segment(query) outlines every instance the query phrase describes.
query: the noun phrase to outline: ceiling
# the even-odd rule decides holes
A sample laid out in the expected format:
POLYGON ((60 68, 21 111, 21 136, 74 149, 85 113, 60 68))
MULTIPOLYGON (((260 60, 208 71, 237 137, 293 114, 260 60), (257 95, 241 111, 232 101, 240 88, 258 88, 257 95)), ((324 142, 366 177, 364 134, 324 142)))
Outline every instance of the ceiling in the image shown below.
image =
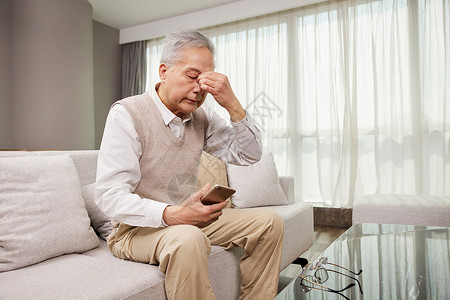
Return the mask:
POLYGON ((151 22, 171 17, 182 15, 196 11, 215 7, 243 0, 165 0, 161 1, 149 0, 88 0, 93 8, 93 18, 97 21, 117 29, 121 29, 151 22))

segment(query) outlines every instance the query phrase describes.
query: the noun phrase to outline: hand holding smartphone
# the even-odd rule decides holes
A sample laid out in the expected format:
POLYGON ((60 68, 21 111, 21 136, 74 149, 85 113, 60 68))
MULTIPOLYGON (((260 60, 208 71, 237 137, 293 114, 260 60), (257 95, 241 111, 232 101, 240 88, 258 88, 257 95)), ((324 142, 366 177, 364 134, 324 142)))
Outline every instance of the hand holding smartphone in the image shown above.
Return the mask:
POLYGON ((232 195, 236 192, 235 190, 228 187, 217 184, 210 188, 210 190, 201 198, 201 202, 205 205, 210 205, 222 202, 229 198, 232 195))

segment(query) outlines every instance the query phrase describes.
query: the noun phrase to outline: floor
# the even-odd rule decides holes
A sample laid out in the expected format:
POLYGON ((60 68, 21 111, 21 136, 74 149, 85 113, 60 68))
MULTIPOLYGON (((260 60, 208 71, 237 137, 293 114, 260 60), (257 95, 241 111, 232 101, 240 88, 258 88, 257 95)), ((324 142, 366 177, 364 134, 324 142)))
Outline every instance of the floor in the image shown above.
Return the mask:
MULTIPOLYGON (((306 258, 310 262, 314 260, 335 240, 342 234, 347 230, 347 228, 337 227, 331 227, 327 226, 315 225, 314 228, 314 238, 312 247, 307 251, 301 255, 302 258, 306 258)), ((299 275, 301 271, 302 267, 299 265, 291 264, 280 273, 279 287, 279 291, 280 291, 299 275)))

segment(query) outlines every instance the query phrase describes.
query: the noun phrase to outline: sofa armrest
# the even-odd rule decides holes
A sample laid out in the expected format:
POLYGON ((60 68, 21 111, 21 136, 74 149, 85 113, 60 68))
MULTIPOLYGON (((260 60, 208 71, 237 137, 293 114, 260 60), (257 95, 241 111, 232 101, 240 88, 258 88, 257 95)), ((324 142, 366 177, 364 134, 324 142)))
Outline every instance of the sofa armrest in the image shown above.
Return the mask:
POLYGON ((288 203, 291 204, 295 203, 294 188, 294 177, 292 176, 279 176, 280 184, 284 193, 285 193, 288 203))

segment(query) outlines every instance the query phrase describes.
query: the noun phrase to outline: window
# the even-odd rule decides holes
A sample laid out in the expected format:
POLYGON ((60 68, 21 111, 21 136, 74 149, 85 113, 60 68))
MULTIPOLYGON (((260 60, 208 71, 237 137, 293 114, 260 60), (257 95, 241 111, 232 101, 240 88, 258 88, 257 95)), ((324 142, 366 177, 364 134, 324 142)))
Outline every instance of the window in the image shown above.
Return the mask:
MULTIPOLYGON (((382 193, 450 195, 450 156, 449 151, 450 129, 450 32, 450 10, 448 1, 428 0, 411 1, 401 0, 384 0, 380 1, 332 1, 274 14, 200 30, 211 38, 216 47, 216 70, 227 75, 236 94, 263 132, 264 152, 273 152, 279 174, 295 176, 296 196, 306 201, 318 201, 339 207, 350 207, 355 198, 365 194, 382 193)), ((149 68, 148 89, 158 81, 159 56, 162 39, 148 41, 149 68)), ((228 120, 225 111, 210 99, 206 102, 228 120)))

